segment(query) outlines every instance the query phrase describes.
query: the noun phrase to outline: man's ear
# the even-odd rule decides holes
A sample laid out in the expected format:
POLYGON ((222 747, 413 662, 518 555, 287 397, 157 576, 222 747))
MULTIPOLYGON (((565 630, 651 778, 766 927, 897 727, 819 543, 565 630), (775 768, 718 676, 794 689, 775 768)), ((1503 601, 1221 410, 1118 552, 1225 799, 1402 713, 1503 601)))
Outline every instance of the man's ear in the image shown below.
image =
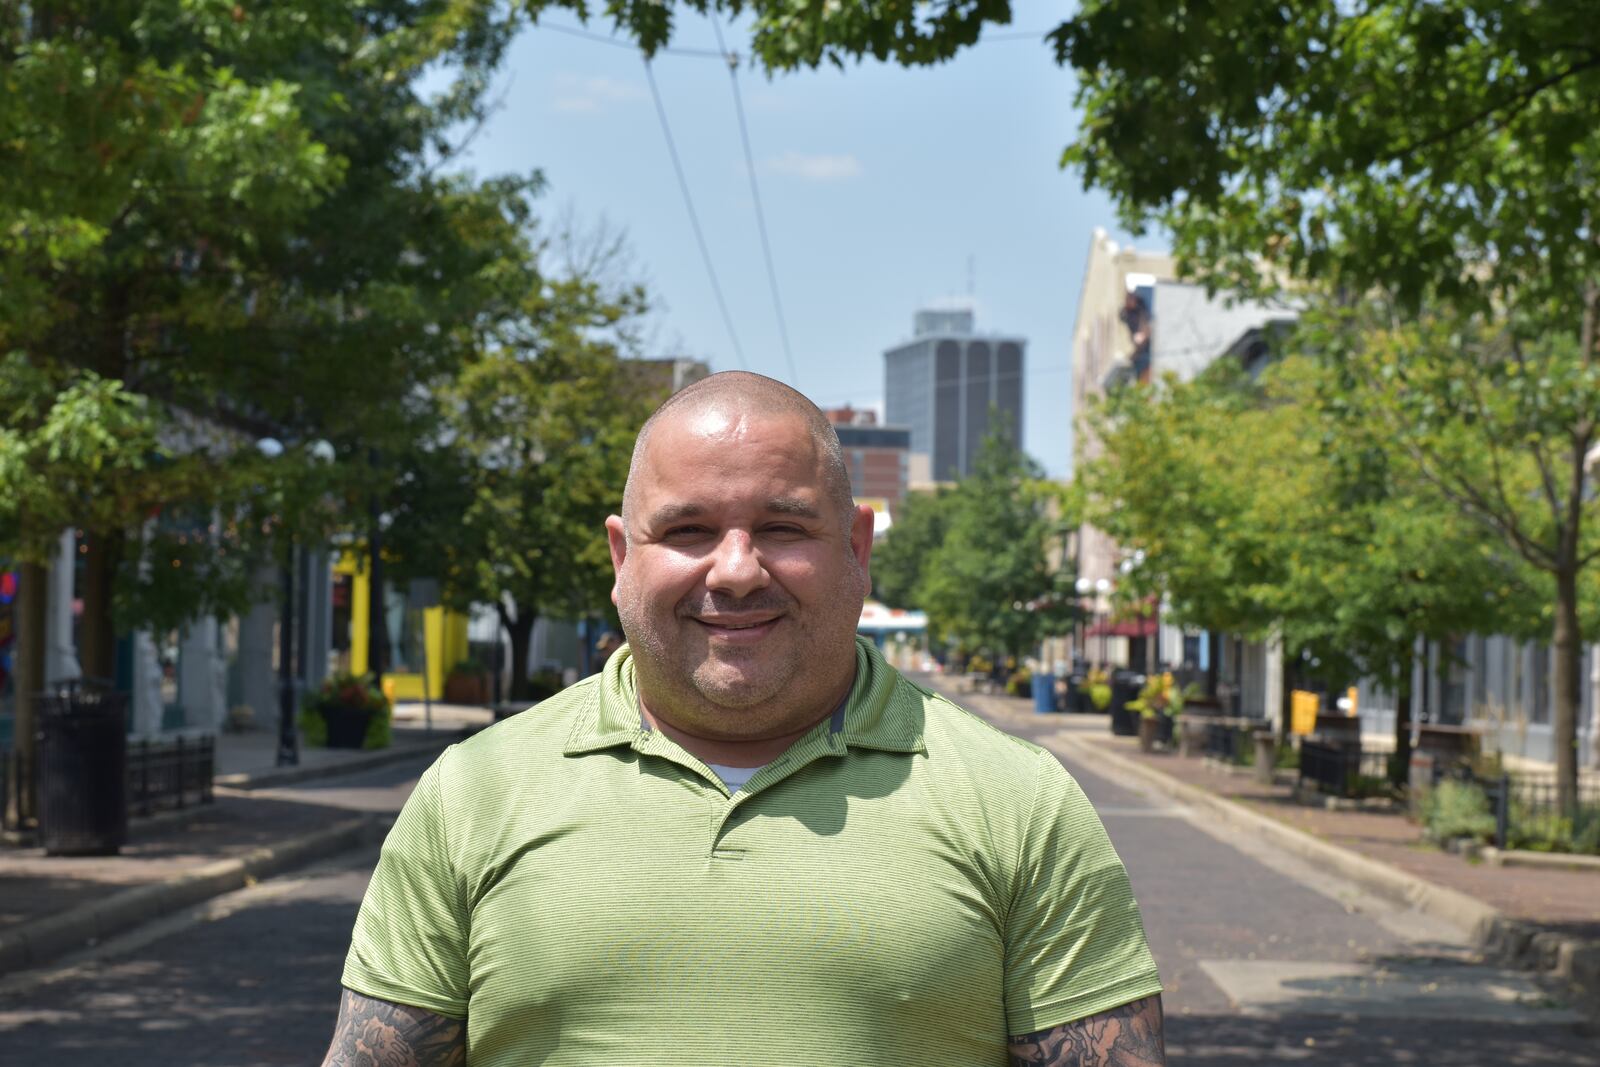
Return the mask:
POLYGON ((612 515, 605 520, 609 549, 613 565, 615 578, 611 594, 613 605, 618 603, 617 582, 626 559, 627 549, 627 541, 623 521, 620 516, 612 515))
POLYGON ((866 584, 865 594, 871 594, 870 562, 875 524, 875 514, 872 508, 866 505, 858 505, 852 518, 850 544, 850 548, 860 567, 866 584))

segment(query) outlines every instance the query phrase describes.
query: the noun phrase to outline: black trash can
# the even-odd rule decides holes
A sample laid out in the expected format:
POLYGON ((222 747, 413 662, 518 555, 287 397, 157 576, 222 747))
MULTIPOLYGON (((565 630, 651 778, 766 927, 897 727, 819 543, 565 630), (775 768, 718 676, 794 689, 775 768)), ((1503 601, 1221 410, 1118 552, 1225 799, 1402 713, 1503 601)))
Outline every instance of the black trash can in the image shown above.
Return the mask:
POLYGON ((1089 697, 1087 686, 1087 678, 1085 674, 1078 672, 1074 672, 1068 677, 1066 704, 1068 711, 1074 713, 1086 713, 1092 710, 1092 704, 1089 697))
POLYGON ((40 843, 52 855, 116 855, 126 840, 128 824, 126 738, 127 693, 79 687, 69 687, 38 695, 38 773, 40 843))
POLYGON ((1139 731, 1138 723, 1139 715, 1127 709, 1126 704, 1137 699, 1146 679, 1142 674, 1119 669, 1113 672, 1111 681, 1112 697, 1109 708, 1111 731, 1115 736, 1136 736, 1139 731))

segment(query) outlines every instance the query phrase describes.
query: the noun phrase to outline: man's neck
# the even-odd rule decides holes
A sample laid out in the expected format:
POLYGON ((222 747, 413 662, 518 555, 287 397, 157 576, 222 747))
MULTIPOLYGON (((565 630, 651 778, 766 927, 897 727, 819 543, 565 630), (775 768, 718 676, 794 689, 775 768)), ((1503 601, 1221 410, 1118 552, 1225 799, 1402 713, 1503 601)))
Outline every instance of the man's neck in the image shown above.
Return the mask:
POLYGON ((816 717, 794 731, 773 737, 734 739, 703 737, 676 727, 651 711, 648 701, 641 695, 639 702, 641 715, 647 727, 657 730, 704 763, 735 767, 750 767, 763 766, 777 759, 820 722, 829 717, 847 698, 854 684, 854 673, 834 698, 822 705, 816 717))

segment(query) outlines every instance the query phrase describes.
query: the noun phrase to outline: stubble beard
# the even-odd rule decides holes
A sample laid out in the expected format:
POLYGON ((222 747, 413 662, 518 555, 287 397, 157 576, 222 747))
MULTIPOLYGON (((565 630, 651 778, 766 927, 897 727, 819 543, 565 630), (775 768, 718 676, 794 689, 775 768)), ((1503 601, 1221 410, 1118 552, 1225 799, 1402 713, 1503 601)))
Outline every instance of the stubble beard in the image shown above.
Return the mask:
POLYGON ((729 667, 772 654, 769 650, 701 647, 692 635, 694 603, 679 602, 662 618, 657 618, 627 582, 623 582, 617 610, 634 659, 638 688, 651 712, 695 736, 721 740, 755 740, 798 730, 833 709, 822 705, 836 698, 834 691, 855 669, 854 636, 861 594, 857 577, 848 573, 826 605, 821 605, 822 617, 804 615, 792 599, 784 597, 784 615, 780 627, 793 629, 784 637, 786 648, 756 676, 724 681, 729 667), (834 624, 830 611, 840 602, 856 605, 848 620, 834 624))

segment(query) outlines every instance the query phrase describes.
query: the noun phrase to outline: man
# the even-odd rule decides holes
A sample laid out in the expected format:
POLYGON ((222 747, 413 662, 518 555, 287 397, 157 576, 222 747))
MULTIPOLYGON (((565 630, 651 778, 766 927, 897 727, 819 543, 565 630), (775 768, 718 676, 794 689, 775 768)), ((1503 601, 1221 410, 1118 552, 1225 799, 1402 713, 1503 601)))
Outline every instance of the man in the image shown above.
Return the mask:
POLYGON ((853 505, 837 437, 818 409, 786 386, 752 374, 725 372, 671 397, 640 432, 619 516, 606 520, 616 577, 613 594, 628 642, 596 677, 449 750, 423 777, 391 832, 358 919, 342 982, 346 989, 327 1065, 767 1065, 1164 1064, 1158 980, 1123 868, 1078 787, 1049 753, 1003 734, 899 676, 854 630, 867 589, 873 513, 853 505))

